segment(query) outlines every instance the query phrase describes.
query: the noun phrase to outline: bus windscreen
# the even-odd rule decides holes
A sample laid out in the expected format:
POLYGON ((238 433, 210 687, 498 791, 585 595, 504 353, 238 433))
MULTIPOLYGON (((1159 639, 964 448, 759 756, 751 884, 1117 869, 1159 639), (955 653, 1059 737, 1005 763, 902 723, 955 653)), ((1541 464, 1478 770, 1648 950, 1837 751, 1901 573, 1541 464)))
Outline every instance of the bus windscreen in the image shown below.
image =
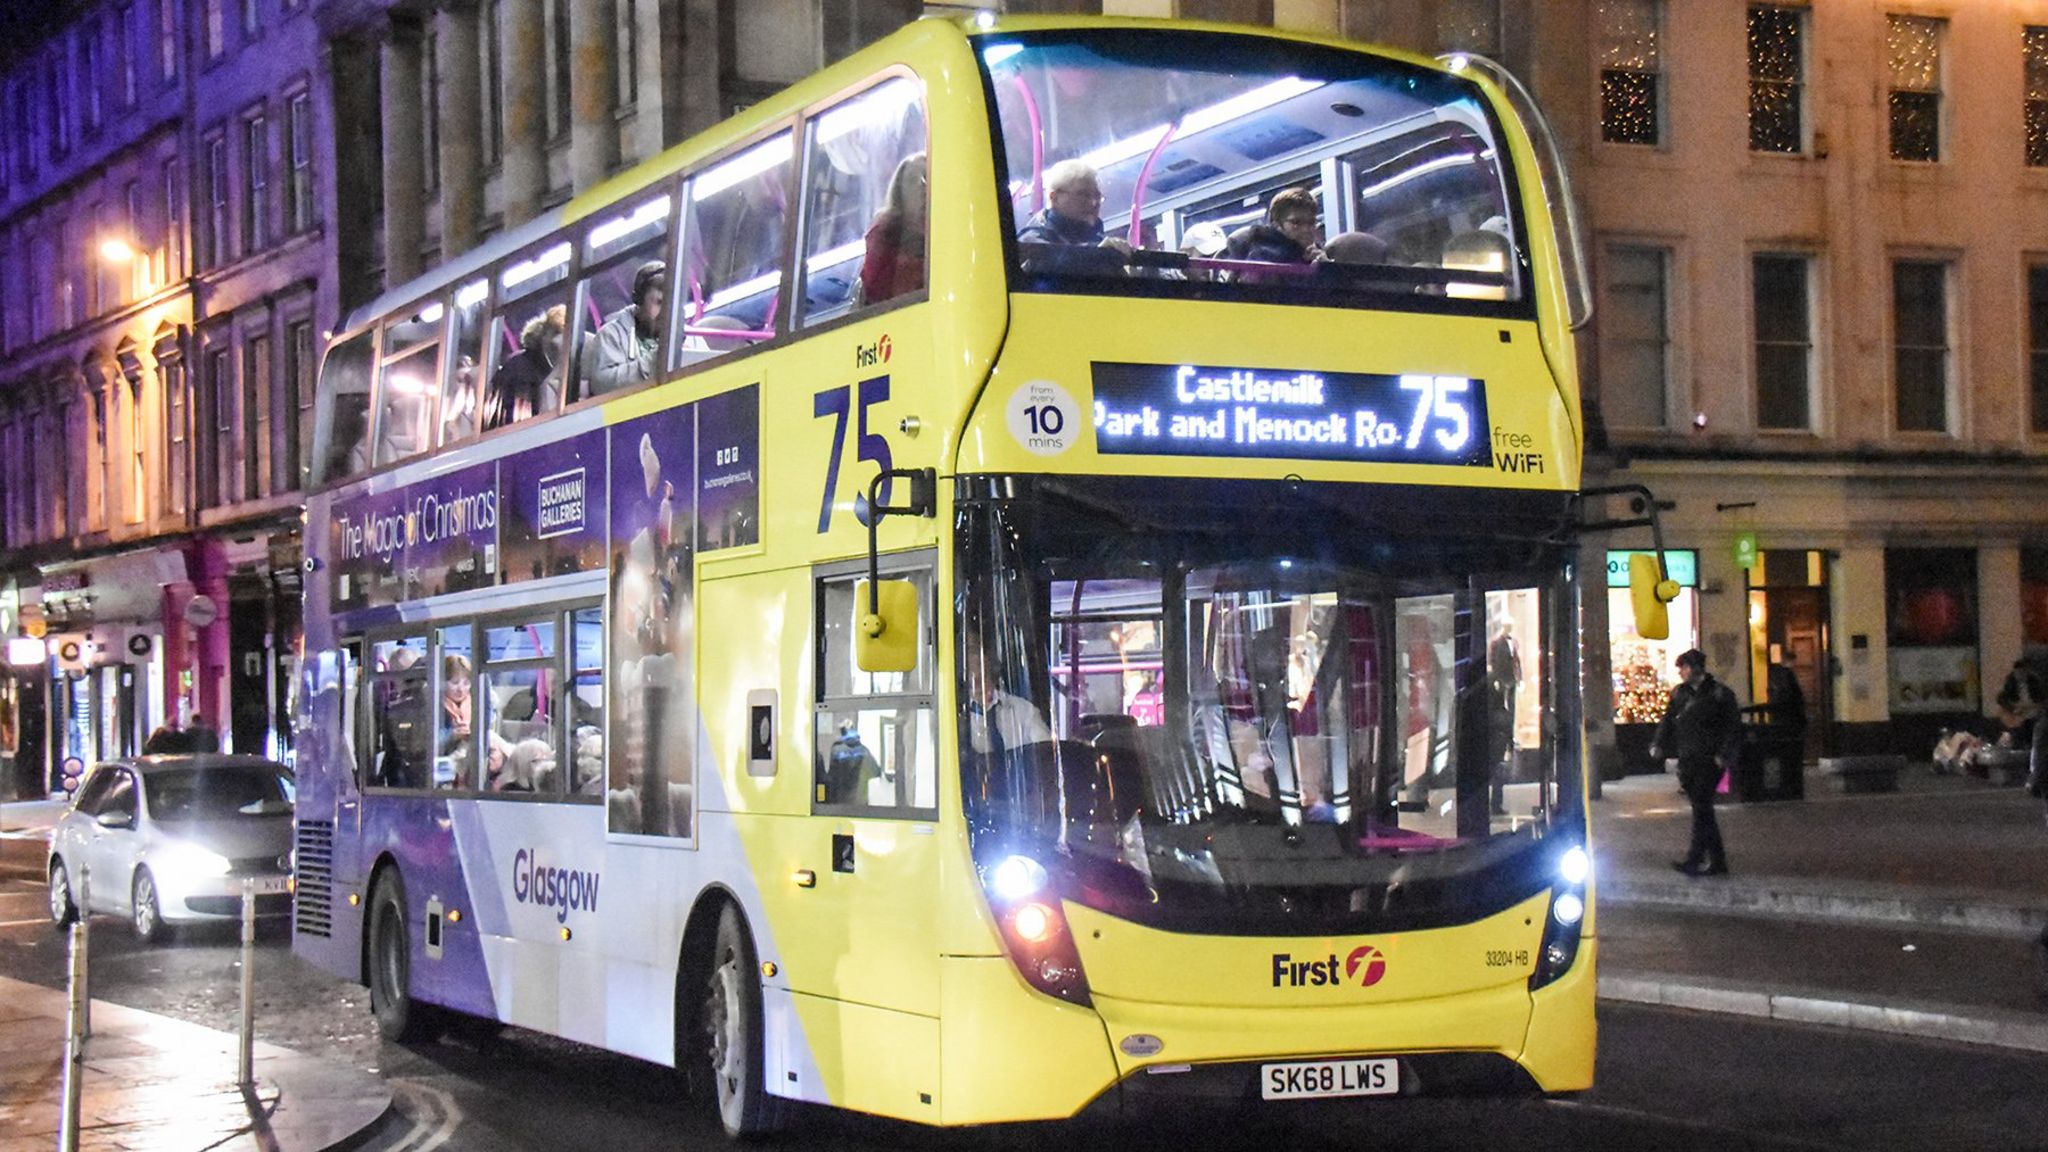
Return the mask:
POLYGON ((1403 492, 1217 485, 1192 497, 1160 481, 1004 479, 1005 491, 964 501, 959 542, 963 793, 978 857, 1021 852, 1067 872, 1064 895, 1096 909, 1176 931, 1293 933, 1383 929, 1394 910, 1409 928, 1461 922, 1504 900, 1537 842, 1580 818, 1570 685, 1573 644, 1559 498, 1537 494, 1508 507, 1489 497, 1403 492), (1402 523, 1403 501, 1430 508, 1438 527, 1402 523))
POLYGON ((1013 219, 1012 280, 1019 290, 1230 299, 1514 315, 1527 312, 1528 256, 1500 127, 1476 83, 1456 75, 1394 60, 1282 40, 1197 31, 1086 31, 983 37, 978 44, 994 105, 1004 183, 1013 219))

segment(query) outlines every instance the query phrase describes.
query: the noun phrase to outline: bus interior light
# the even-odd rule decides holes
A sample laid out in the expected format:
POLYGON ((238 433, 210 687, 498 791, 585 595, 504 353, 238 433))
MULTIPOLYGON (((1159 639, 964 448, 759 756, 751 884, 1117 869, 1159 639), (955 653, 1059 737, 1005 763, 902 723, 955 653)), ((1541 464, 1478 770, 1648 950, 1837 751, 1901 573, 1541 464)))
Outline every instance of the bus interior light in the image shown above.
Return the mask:
POLYGON ((984 50, 983 57, 985 66, 990 69, 994 69, 1002 63, 1012 58, 1023 51, 1023 45, 1012 42, 994 45, 984 50))
POLYGON ((702 173, 691 181, 691 197, 693 202, 700 203, 745 181, 788 161, 792 154, 791 136, 786 132, 768 141, 702 173))
POLYGON ((510 289, 541 274, 562 266, 566 266, 571 256, 571 247, 566 241, 552 247, 533 258, 506 269, 501 278, 503 288, 510 289))
POLYGON ((819 144, 825 144, 865 128, 896 125, 900 120, 903 110, 916 102, 920 93, 917 85, 906 79, 899 78, 886 81, 859 97, 827 113, 819 120, 816 139, 819 144))
POLYGON ((664 195, 642 205, 632 213, 618 216, 604 222, 593 229, 588 239, 588 247, 593 250, 603 248, 617 240, 637 232, 655 223, 665 221, 669 214, 670 198, 664 195))

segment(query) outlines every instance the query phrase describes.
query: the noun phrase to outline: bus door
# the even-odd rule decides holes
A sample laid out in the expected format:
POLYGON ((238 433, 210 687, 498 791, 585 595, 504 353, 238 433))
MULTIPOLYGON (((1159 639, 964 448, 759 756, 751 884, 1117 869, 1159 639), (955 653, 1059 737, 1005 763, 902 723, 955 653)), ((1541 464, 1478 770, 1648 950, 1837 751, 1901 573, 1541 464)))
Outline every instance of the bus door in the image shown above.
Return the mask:
POLYGON ((884 558, 883 577, 910 580, 918 590, 921 631, 916 668, 906 673, 871 673, 860 670, 854 656, 855 624, 865 608, 865 561, 820 568, 815 585, 818 669, 814 707, 813 843, 805 848, 818 859, 816 888, 806 893, 802 938, 832 962, 789 966, 795 990, 932 1018, 937 1015, 936 848, 938 729, 935 707, 935 552, 884 558))

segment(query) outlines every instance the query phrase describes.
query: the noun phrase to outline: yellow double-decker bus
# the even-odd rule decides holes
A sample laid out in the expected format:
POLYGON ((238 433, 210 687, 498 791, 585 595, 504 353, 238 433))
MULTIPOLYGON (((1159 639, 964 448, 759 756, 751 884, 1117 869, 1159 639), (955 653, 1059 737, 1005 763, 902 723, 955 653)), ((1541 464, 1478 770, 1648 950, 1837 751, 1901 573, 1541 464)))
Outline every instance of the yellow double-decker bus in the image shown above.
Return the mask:
POLYGON ((979 17, 922 21, 357 312, 325 356, 309 522, 294 925, 299 955, 364 983, 385 1034, 415 1038, 467 1013, 688 1069, 734 1135, 772 1128, 786 1099, 946 1126, 1056 1117, 1192 1094, 1275 1108, 1302 1099, 1582 1090, 1594 1071, 1594 922, 1577 671, 1579 412, 1572 342, 1571 243, 1543 130, 1510 80, 1482 60, 1434 61, 1328 40, 1196 23, 979 17))

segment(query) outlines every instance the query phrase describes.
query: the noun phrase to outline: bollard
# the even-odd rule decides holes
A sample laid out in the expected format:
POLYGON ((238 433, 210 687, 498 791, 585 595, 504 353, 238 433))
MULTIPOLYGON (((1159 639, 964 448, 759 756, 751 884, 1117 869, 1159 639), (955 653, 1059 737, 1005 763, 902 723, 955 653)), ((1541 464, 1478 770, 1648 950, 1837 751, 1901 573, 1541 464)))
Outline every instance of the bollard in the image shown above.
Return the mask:
POLYGON ((238 1086, 246 1092, 253 1087, 253 1042, 254 978, 253 973, 256 909, 255 881, 252 877, 243 880, 241 928, 241 975, 240 1030, 238 1052, 238 1086))
MULTIPOLYGON (((80 868, 79 892, 75 925, 79 928, 79 950, 89 956, 90 918, 90 865, 80 868)), ((80 958, 79 963, 79 979, 81 983, 80 1003, 81 1007, 80 1036, 88 1039, 92 1034, 91 1021, 90 970, 86 959, 80 958)))
MULTIPOLYGON (((76 1152, 79 1147, 83 1066, 88 1006, 87 967, 89 940, 88 920, 81 901, 80 913, 70 927, 70 964, 68 976, 69 995, 66 1036, 63 1109, 60 1124, 60 1152, 76 1152)), ((87 874, 81 869, 81 898, 87 874)))

